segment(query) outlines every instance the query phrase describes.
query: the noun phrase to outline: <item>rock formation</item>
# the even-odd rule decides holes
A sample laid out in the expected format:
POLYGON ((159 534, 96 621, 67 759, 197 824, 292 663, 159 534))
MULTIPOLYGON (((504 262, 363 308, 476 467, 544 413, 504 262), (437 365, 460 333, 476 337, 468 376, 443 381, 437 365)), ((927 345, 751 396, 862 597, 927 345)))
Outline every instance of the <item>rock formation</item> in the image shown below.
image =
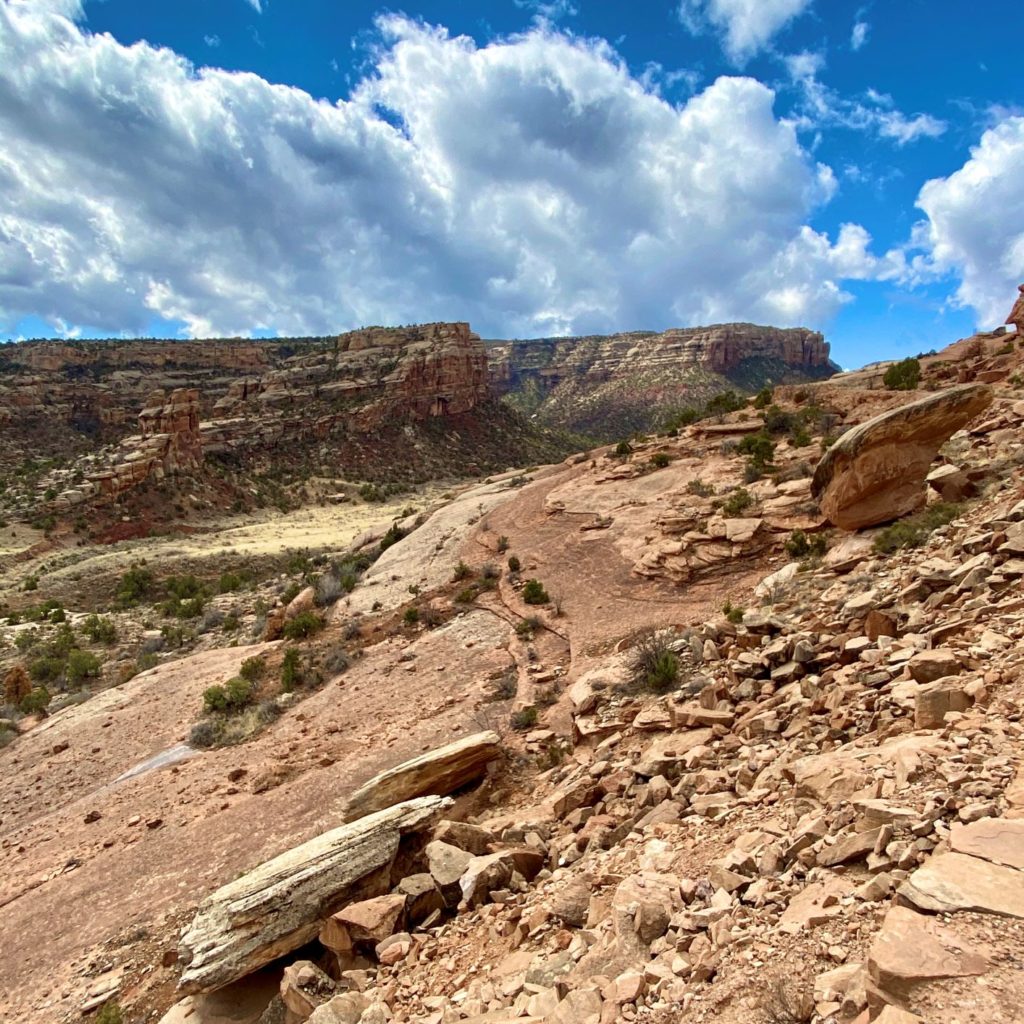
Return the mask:
POLYGON ((1006 323, 1015 325, 1017 336, 1024 337, 1024 284, 1018 286, 1019 294, 1006 320, 1006 323))
POLYGON ((713 393, 738 384, 757 387, 768 381, 818 379, 832 375, 837 369, 829 360, 829 347, 820 333, 801 328, 783 329, 746 324, 729 324, 706 327, 673 329, 662 333, 637 332, 606 336, 570 337, 488 344, 491 375, 496 388, 547 422, 609 440, 635 429, 653 427, 653 416, 682 405, 694 404, 713 393))
POLYGON ((924 504, 926 495, 925 481, 932 461, 941 445, 992 403, 992 389, 985 384, 969 384, 948 389, 882 414, 846 432, 829 449, 816 467, 811 490, 829 521, 843 529, 854 530, 887 522, 912 512, 924 504))
POLYGON ((363 816, 420 796, 435 795, 445 796, 481 778, 490 762, 499 756, 501 749, 500 737, 490 730, 454 742, 394 767, 372 778, 351 796, 346 812, 346 820, 352 821, 363 816))
POLYGON ((208 991, 224 986, 316 937, 321 920, 355 899, 385 893, 390 889, 390 869, 404 836, 428 830, 452 801, 437 797, 423 797, 380 812, 327 832, 286 852, 214 892, 204 901, 180 942, 179 953, 184 969, 179 986, 186 991, 208 991))

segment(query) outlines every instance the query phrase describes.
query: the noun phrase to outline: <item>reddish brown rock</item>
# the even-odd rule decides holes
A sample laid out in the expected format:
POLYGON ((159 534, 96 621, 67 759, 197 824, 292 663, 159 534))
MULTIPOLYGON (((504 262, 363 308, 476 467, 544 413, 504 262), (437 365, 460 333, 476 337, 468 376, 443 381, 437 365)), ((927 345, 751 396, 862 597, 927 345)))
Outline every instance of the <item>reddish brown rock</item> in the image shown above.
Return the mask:
POLYGON ((1019 294, 1005 322, 1016 326, 1017 334, 1024 336, 1024 283, 1018 286, 1019 294))
POLYGON ((967 948, 953 929, 944 927, 933 919, 903 907, 895 906, 888 911, 882 927, 872 943, 868 960, 868 968, 874 981, 884 989, 898 996, 905 996, 913 986, 930 979, 979 975, 988 970, 988 960, 981 952, 967 948))
POLYGON ((942 391, 875 417, 843 434, 818 463, 812 482, 812 492, 830 521, 843 529, 856 530, 890 521, 911 512, 924 505, 926 492, 925 481, 931 463, 943 443, 987 407, 992 401, 992 389, 982 384, 969 384, 942 391))

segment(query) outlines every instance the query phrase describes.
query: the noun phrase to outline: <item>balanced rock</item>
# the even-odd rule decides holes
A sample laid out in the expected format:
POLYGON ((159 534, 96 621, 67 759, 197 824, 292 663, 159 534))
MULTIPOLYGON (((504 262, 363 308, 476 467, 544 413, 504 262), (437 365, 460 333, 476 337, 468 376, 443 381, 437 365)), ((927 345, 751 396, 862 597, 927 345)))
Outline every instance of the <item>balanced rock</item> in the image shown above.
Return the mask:
POLYGON ((364 816, 402 802, 427 795, 446 795, 480 778, 484 773, 489 763, 499 755, 501 748, 500 736, 490 730, 459 740, 402 763, 375 776, 353 794, 346 809, 346 820, 350 822, 364 816))
POLYGON ((842 529, 857 530, 896 519, 922 506, 926 497, 926 480, 930 465, 942 444, 954 433, 989 406, 993 397, 991 388, 983 384, 967 384, 931 394, 920 400, 882 414, 846 432, 826 453, 817 466, 812 483, 812 492, 827 519, 842 529))

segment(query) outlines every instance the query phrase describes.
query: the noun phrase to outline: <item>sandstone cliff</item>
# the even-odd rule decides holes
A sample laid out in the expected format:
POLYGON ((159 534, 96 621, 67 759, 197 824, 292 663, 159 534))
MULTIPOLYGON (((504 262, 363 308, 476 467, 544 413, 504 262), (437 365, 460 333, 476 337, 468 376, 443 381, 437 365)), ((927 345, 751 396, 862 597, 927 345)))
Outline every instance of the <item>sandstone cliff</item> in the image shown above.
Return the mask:
POLYGON ((829 347, 820 333, 801 328, 784 329, 741 323, 669 330, 662 333, 636 332, 613 335, 491 343, 488 350, 492 378, 497 389, 522 408, 543 421, 606 440, 655 426, 659 416, 674 406, 689 404, 731 386, 756 388, 765 383, 829 377, 838 368, 829 360, 829 347))

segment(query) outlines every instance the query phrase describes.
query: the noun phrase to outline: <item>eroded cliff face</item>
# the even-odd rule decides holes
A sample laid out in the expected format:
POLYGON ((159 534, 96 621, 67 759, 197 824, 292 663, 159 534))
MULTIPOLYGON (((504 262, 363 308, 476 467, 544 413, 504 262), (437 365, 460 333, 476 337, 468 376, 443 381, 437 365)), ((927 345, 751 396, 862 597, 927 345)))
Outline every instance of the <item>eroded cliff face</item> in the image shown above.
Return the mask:
MULTIPOLYGON (((123 438, 115 447, 51 475, 45 489, 58 491, 50 507, 59 514, 93 499, 119 495, 143 482, 199 469, 206 454, 244 454, 282 444, 293 446, 346 433, 367 434, 388 425, 470 414, 490 396, 486 354, 479 337, 464 323, 436 323, 405 328, 369 328, 342 335, 329 343, 308 344, 297 356, 278 345, 251 352, 239 346, 210 344, 210 354, 183 374, 212 370, 217 376, 200 377, 206 383, 214 382, 214 398, 195 387, 174 388, 168 396, 162 388, 148 395, 138 416, 139 434, 123 438), (248 373, 224 383, 222 372, 240 365, 243 370, 264 367, 265 373, 248 373)), ((24 425, 54 413, 68 421, 74 414, 74 402, 53 400, 55 394, 66 399, 82 385, 57 383, 53 387, 24 389, 9 388, 6 415, 24 425)), ((65 371, 78 350, 56 345, 38 346, 29 359, 37 365, 44 355, 54 377, 65 371)), ((92 394, 99 404, 91 410, 96 417, 116 410, 118 424, 128 421, 123 405, 111 404, 109 383, 100 381, 92 394)), ((130 343, 125 349, 151 357, 150 364, 167 368, 149 349, 162 343, 130 343)), ((165 377, 137 372, 133 384, 165 377)), ((129 389, 118 394, 121 404, 136 393, 129 389)), ((195 347, 167 344, 170 350, 195 347)), ((88 403, 88 389, 78 399, 88 403)))
POLYGON ((829 358, 829 346, 820 333, 803 328, 785 329, 741 323, 669 330, 662 333, 636 332, 613 335, 492 343, 488 347, 492 379, 500 392, 543 421, 606 440, 633 430, 648 429, 670 407, 697 402, 711 393, 732 386, 753 387, 786 380, 819 379, 837 371, 829 358))

